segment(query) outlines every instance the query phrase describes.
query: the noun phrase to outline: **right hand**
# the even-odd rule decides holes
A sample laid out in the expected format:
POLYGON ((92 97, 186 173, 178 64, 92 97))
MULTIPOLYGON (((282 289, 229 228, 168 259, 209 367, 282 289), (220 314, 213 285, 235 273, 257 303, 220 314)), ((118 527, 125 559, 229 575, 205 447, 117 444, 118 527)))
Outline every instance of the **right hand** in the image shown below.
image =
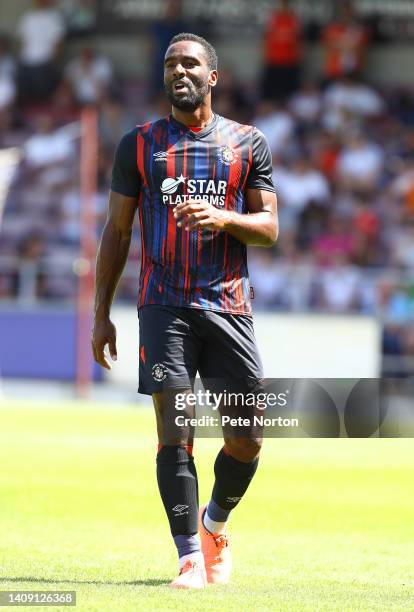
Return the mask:
POLYGON ((95 319, 92 334, 92 348, 94 359, 97 363, 106 369, 111 370, 112 366, 108 360, 108 356, 104 351, 105 346, 108 344, 110 356, 113 362, 117 360, 116 335, 116 329, 110 318, 103 320, 99 320, 95 319))

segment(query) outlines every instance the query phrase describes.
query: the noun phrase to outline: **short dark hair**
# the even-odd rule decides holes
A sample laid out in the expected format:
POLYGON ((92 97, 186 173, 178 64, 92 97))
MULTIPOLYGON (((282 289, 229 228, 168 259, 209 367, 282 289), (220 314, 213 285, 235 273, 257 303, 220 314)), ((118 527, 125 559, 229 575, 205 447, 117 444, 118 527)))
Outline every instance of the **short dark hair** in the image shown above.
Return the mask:
POLYGON ((202 37, 192 33, 179 33, 170 40, 168 47, 178 42, 185 41, 190 41, 199 43, 203 48, 207 57, 207 62, 210 70, 217 70, 218 65, 218 61, 217 54, 215 49, 207 40, 202 37))

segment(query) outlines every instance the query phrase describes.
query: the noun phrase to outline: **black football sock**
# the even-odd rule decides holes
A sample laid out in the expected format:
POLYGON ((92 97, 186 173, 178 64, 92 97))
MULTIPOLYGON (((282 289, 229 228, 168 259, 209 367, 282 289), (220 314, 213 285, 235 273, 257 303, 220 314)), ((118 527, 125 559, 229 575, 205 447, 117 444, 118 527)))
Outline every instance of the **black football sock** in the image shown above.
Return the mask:
MULTIPOLYGON (((208 520, 205 521, 207 529, 215 523, 223 523, 227 520, 230 513, 237 505, 245 493, 257 469, 259 458, 255 458, 252 462, 247 463, 239 461, 221 449, 216 459, 214 467, 215 475, 215 481, 212 494, 212 498, 207 509, 208 520)), ((216 529, 209 529, 215 532, 216 529)))
POLYGON ((172 535, 175 539, 179 555, 194 552, 195 540, 190 537, 197 533, 198 511, 198 485, 196 469, 193 458, 186 447, 174 446, 161 446, 157 456, 157 478, 159 489, 169 522, 172 535), (189 536, 188 543, 182 538, 176 536, 189 536))

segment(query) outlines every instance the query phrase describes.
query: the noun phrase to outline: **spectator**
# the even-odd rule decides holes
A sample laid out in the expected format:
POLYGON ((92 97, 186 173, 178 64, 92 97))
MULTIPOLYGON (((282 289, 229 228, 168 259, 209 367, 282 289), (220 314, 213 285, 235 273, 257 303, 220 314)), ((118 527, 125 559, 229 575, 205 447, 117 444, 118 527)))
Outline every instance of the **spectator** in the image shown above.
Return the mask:
MULTIPOLYGON (((242 88, 230 70, 222 66, 220 82, 215 95, 215 111, 246 124, 254 124, 267 135, 274 157, 276 187, 279 195, 281 235, 275 248, 251 254, 249 258, 256 307, 299 311, 319 308, 336 313, 359 312, 382 316, 397 323, 402 358, 414 350, 414 338, 405 343, 408 320, 413 317, 414 291, 409 277, 414 265, 414 120, 412 92, 408 89, 377 90, 345 70, 324 90, 314 83, 306 83, 285 101, 261 99, 253 110, 255 83, 242 88), (388 270, 390 279, 386 290, 380 285, 388 270)), ((0 256, 0 298, 76 299, 77 278, 72 265, 78 255, 80 234, 79 215, 81 204, 79 189, 79 104, 99 105, 98 189, 95 198, 96 221, 99 234, 106 220, 107 194, 115 146, 132 125, 166 115, 170 110, 159 81, 156 96, 148 97, 148 83, 127 79, 121 100, 112 89, 113 70, 108 61, 88 48, 80 52, 67 66, 64 77, 45 110, 21 107, 12 100, 6 104, 6 118, 0 109, 0 148, 17 147, 23 154, 17 177, 8 190, 1 231, 0 256)), ((164 49, 173 33, 187 28, 182 21, 179 1, 166 2, 168 18, 158 23, 154 30, 156 41, 160 41, 158 61, 163 63, 164 49)), ((13 94, 14 62, 0 40, 0 107, 13 94)), ((136 278, 128 269, 118 291, 120 299, 135 300, 136 278)), ((131 255, 131 270, 140 264, 139 231, 134 226, 135 249, 131 255)), ((94 0, 58 0, 60 6, 93 8, 94 0)), ((37 14, 57 14, 51 2, 37 2, 37 14)), ((34 46, 29 35, 32 56, 45 47, 45 40, 34 46)), ((286 24, 278 31, 270 31, 278 47, 286 24)), ((56 54, 47 55, 52 66, 56 54)), ((339 59, 343 50, 334 51, 339 59)), ((47 47, 53 48, 47 35, 47 47)))
POLYGON ((251 281, 255 294, 255 304, 261 307, 274 307, 280 304, 279 296, 284 293, 283 291, 289 281, 284 270, 281 272, 281 266, 277 264, 271 251, 265 250, 254 249, 249 265, 249 269, 251 273, 251 281))
POLYGON ((322 106, 321 101, 321 94, 319 88, 312 82, 309 81, 303 84, 302 88, 295 93, 290 100, 289 105, 289 109, 300 122, 304 124, 311 124, 318 120, 322 106))
MULTIPOLYGON (((121 101, 117 97, 109 96, 104 100, 100 106, 99 119, 99 130, 101 141, 104 145, 108 145, 113 148, 117 145, 122 137, 130 128, 135 118, 128 113, 121 101)), ((168 114, 169 110, 167 107, 165 114, 168 114)), ((111 167, 112 165, 112 151, 111 149, 111 167)))
POLYGON ((166 98, 164 91, 163 93, 160 93, 152 99, 151 103, 146 110, 146 120, 150 121, 154 121, 169 114, 171 111, 171 106, 166 98))
POLYGON ((276 186, 282 209, 280 212, 282 219, 290 226, 297 223, 299 214, 312 202, 326 204, 330 195, 330 189, 327 179, 317 169, 313 168, 309 160, 305 157, 301 156, 291 163, 287 169, 280 168, 275 170, 274 183, 276 186))
POLYGON ((289 0, 280 0, 277 4, 277 8, 271 13, 264 37, 264 68, 262 88, 262 97, 266 100, 283 100, 294 91, 298 89, 300 80, 300 69, 302 53, 301 30, 301 24, 299 19, 289 6, 289 0))
POLYGON ((49 100, 58 83, 57 68, 56 64, 64 35, 64 27, 63 20, 59 12, 55 9, 53 0, 34 0, 34 8, 23 14, 18 25, 17 34, 20 43, 19 92, 22 101, 32 103, 49 100))
POLYGON ((75 99, 82 106, 100 103, 105 99, 113 76, 113 70, 110 61, 105 57, 96 53, 96 51, 92 48, 88 46, 83 48, 79 56, 70 61, 65 70, 65 78, 71 84, 75 99))
POLYGON ((401 149, 400 153, 401 157, 402 157, 408 161, 414 161, 414 131, 413 127, 409 126, 401 126, 402 129, 399 133, 401 140, 401 149))
POLYGON ((357 308, 360 297, 360 284, 361 280, 357 269, 350 265, 346 257, 337 253, 333 258, 333 265, 322 272, 320 278, 320 304, 321 308, 333 313, 348 313, 352 312, 357 308))
POLYGON ((56 124, 67 124, 79 120, 79 108, 75 100, 73 90, 71 84, 66 80, 62 80, 57 89, 53 97, 52 103, 49 109, 49 113, 56 124))
POLYGON ((15 81, 16 77, 16 68, 14 60, 8 50, 7 42, 5 38, 0 36, 0 114, 7 112, 10 108, 11 105, 14 100, 16 93, 16 85, 15 81))
POLYGON ((396 283, 389 297, 388 303, 386 305, 385 315, 388 320, 393 322, 403 324, 409 321, 414 321, 414 298, 409 287, 399 283, 396 283))
POLYGON ((221 65, 220 70, 220 78, 214 94, 215 104, 215 111, 222 116, 232 115, 236 121, 246 124, 250 120, 252 109, 252 105, 245 85, 238 81, 233 71, 228 67, 221 65))
POLYGON ((252 123, 263 132, 267 139, 273 154, 277 156, 283 152, 286 152, 286 148, 294 132, 295 123, 290 113, 281 106, 267 101, 262 101, 257 108, 257 114, 252 123))
POLYGON ((406 376, 404 360, 404 328, 400 325, 393 322, 387 324, 384 326, 382 342, 383 363, 382 368, 383 376, 390 377, 393 379, 406 376))
POLYGON ((311 144, 312 157, 316 168, 319 170, 330 180, 334 178, 336 169, 337 161, 340 150, 340 143, 334 134, 320 128, 314 137, 311 144))
POLYGON ((48 248, 44 236, 37 232, 29 232, 22 240, 18 247, 19 266, 18 296, 21 302, 28 303, 35 300, 39 295, 39 265, 42 259, 47 253, 48 248))
POLYGON ((345 0, 341 5, 341 14, 339 20, 328 25, 322 32, 322 41, 325 48, 325 54, 324 75, 327 80, 339 78, 345 75, 360 75, 363 68, 365 51, 368 41, 368 33, 366 29, 356 18, 354 14, 352 2, 345 0))
POLYGON ((379 115, 384 109, 384 103, 380 95, 371 87, 349 76, 345 76, 329 85, 325 92, 323 101, 325 109, 329 112, 339 111, 345 109, 351 113, 365 117, 374 117, 379 115))
POLYGON ((363 127, 361 118, 351 112, 346 108, 342 107, 338 107, 336 110, 328 110, 321 113, 321 122, 324 130, 341 139, 346 139, 349 133, 353 133, 360 130, 363 127))
POLYGON ((358 189, 366 191, 372 191, 378 184, 383 166, 383 153, 380 147, 373 142, 369 142, 365 136, 360 132, 356 132, 349 136, 346 146, 339 156, 337 166, 337 173, 340 183, 345 187, 349 189, 358 189))
POLYGON ((25 161, 28 166, 34 168, 38 168, 66 162, 73 152, 73 147, 72 140, 69 134, 66 134, 64 130, 56 130, 51 117, 47 115, 42 115, 37 119, 36 126, 36 133, 27 139, 25 146, 25 161))
POLYGON ((361 266, 375 266, 377 262, 381 262, 381 257, 378 252, 379 248, 379 237, 380 225, 377 211, 368 200, 361 195, 357 201, 352 219, 352 232, 355 238, 354 262, 361 266))
POLYGON ((405 126, 413 128, 414 124, 414 97, 412 89, 404 89, 396 94, 395 107, 394 111, 397 116, 399 121, 403 123, 405 126))
POLYGON ((412 324, 407 327, 406 332, 404 335, 404 343, 405 351, 408 357, 409 356, 414 357, 414 327, 412 324))
POLYGON ((314 240, 312 247, 313 252, 320 265, 325 266, 330 265, 335 258, 343 264, 343 260, 351 260, 355 247, 355 240, 349 227, 349 223, 343 218, 338 215, 334 215, 329 219, 327 230, 314 240))
POLYGON ((405 209, 404 212, 410 217, 414 217, 414 159, 405 163, 401 171, 392 182, 390 188, 391 195, 399 202, 403 204, 405 209))
POLYGON ((393 234, 391 245, 391 259, 392 263, 408 271, 414 270, 414 217, 410 222, 403 227, 398 228, 393 234))
POLYGON ((324 229, 326 226, 330 211, 328 207, 323 203, 311 200, 299 215, 296 233, 296 243, 300 250, 300 252, 308 252, 314 241, 322 234, 324 229))
POLYGON ((2 269, 0 272, 0 299, 5 300, 12 299, 15 297, 17 289, 17 278, 15 273, 12 268, 9 272, 2 269))

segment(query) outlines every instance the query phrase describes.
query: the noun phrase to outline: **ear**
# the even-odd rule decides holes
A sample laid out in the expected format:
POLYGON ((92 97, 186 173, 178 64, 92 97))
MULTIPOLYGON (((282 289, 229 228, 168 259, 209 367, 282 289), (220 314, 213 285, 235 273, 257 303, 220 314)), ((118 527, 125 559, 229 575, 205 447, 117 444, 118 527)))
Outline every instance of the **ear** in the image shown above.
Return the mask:
POLYGON ((218 79, 218 74, 217 70, 211 70, 209 76, 209 84, 211 87, 215 87, 217 83, 218 79))

